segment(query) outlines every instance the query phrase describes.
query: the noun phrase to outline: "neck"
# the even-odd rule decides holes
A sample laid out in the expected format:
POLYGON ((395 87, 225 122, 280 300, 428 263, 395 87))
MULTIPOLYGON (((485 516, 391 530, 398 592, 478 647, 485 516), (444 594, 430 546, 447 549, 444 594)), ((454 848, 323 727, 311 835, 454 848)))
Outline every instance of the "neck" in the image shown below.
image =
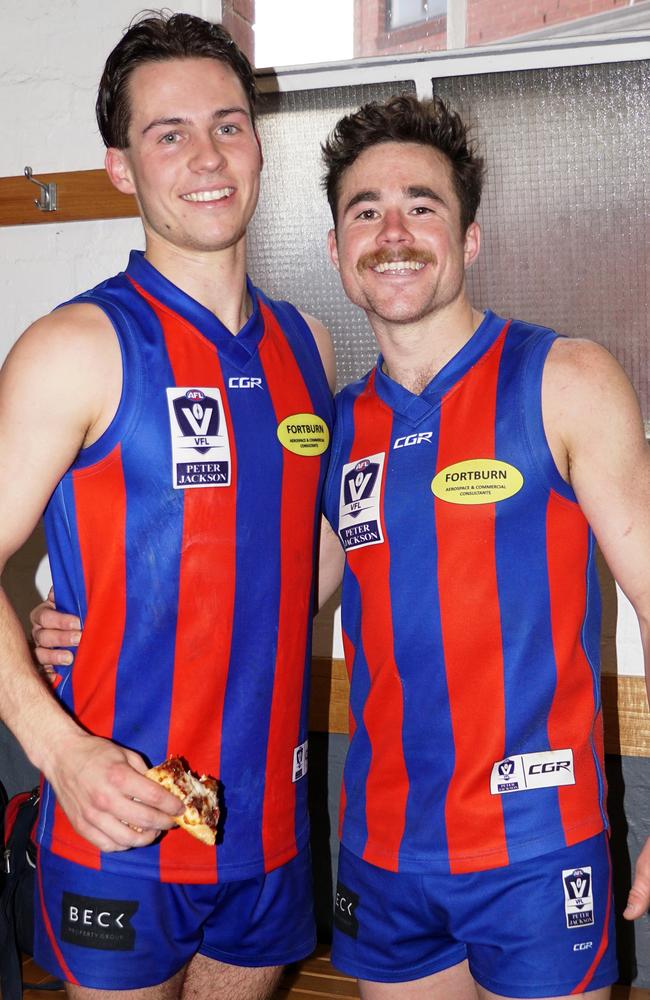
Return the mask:
POLYGON ((369 317, 376 338, 384 359, 384 370, 392 379, 415 394, 420 394, 437 374, 458 352, 469 340, 483 320, 483 314, 473 308, 469 301, 464 298, 451 306, 411 324, 387 324, 375 317, 369 317))
POLYGON ((147 233, 145 257, 160 273, 187 294, 213 313, 231 333, 236 334, 243 326, 252 312, 246 285, 246 262, 245 239, 240 240, 236 245, 217 251, 207 252, 175 246, 147 233))

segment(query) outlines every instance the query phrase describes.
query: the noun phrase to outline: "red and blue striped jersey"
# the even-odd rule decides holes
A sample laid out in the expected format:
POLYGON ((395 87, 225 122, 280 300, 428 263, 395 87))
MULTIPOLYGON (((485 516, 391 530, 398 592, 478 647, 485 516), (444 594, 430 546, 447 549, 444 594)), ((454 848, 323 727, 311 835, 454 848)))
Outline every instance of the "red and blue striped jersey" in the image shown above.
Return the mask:
POLYGON ((248 282, 253 315, 234 337, 213 314, 163 277, 141 255, 133 252, 127 270, 74 300, 97 304, 112 321, 123 356, 123 389, 115 418, 100 439, 81 452, 55 490, 44 516, 58 608, 80 615, 85 630, 72 669, 62 668, 57 694, 86 729, 135 750, 154 765, 172 754, 185 757, 191 768, 221 780, 223 825, 214 850, 174 830, 154 845, 124 853, 102 854, 76 833, 46 784, 38 832, 42 846, 83 865, 175 882, 210 882, 251 877, 287 862, 307 841, 307 710, 314 553, 334 406, 312 332, 292 305, 271 301, 248 282))
POLYGON ((557 335, 549 330, 487 314, 473 337, 418 396, 385 375, 381 358, 373 372, 338 395, 335 433, 325 495, 325 513, 347 552, 341 614, 346 661, 351 680, 350 742, 342 791, 341 836, 346 847, 372 864, 394 871, 459 873, 499 867, 587 839, 606 826, 599 671, 600 606, 592 534, 573 493, 556 468, 543 430, 540 385, 546 356, 557 335))

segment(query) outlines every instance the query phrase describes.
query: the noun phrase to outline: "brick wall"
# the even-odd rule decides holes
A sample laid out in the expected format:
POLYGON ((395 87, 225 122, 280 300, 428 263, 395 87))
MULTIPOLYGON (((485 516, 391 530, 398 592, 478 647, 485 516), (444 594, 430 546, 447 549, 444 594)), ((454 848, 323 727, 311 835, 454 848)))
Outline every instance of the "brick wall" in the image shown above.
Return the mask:
MULTIPOLYGON (((467 46, 484 44, 600 13, 628 5, 629 0, 525 0, 467 0, 467 46)), ((446 24, 443 18, 386 32, 386 12, 387 0, 356 0, 354 20, 354 51, 355 57, 419 51, 433 51, 446 48, 446 24)))
POLYGON ((524 4, 519 0, 467 0, 467 46, 479 45, 518 35, 581 18, 587 17, 628 5, 628 0, 532 0, 524 4))
POLYGON ((254 65, 254 34, 253 29, 255 10, 255 0, 223 0, 222 7, 222 23, 232 36, 237 44, 254 65))

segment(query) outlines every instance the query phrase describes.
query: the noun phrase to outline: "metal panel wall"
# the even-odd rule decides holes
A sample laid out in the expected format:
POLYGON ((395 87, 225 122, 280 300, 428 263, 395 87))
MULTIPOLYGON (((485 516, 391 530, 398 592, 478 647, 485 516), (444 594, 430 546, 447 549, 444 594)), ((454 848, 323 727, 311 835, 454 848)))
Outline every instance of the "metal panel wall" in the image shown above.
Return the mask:
POLYGON ((650 307, 648 278, 650 122, 650 63, 636 62, 489 74, 433 80, 434 90, 476 124, 476 133, 489 166, 480 218, 484 236, 483 251, 469 278, 474 304, 550 326, 566 334, 591 338, 607 346, 623 365, 638 391, 646 420, 650 417, 650 307))
POLYGON ((373 363, 377 351, 364 314, 348 302, 342 291, 338 276, 327 255, 326 236, 332 222, 326 198, 320 184, 322 173, 320 145, 341 116, 357 108, 360 104, 373 99, 381 100, 395 92, 414 91, 413 83, 408 82, 302 91, 264 96, 260 121, 260 133, 265 156, 260 202, 249 232, 249 252, 251 272, 257 284, 273 297, 286 299, 322 320, 332 330, 337 356, 338 385, 343 386, 368 370, 373 363))

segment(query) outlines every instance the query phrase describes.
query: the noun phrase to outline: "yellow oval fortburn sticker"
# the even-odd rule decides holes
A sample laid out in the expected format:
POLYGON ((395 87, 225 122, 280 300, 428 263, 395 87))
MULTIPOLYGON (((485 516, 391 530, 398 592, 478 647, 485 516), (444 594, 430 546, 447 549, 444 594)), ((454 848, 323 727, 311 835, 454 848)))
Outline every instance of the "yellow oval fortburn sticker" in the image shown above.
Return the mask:
POLYGON ((277 436, 284 448, 298 455, 305 456, 318 456, 325 452, 329 445, 330 436, 328 427, 324 420, 315 414, 305 413, 297 413, 282 420, 277 429, 277 436))
POLYGON ((432 491, 438 499, 451 503, 465 505, 473 505, 493 503, 512 497, 522 488, 524 480, 520 471, 515 467, 503 461, 492 459, 474 459, 457 463, 442 469, 434 478, 431 484, 432 491))

